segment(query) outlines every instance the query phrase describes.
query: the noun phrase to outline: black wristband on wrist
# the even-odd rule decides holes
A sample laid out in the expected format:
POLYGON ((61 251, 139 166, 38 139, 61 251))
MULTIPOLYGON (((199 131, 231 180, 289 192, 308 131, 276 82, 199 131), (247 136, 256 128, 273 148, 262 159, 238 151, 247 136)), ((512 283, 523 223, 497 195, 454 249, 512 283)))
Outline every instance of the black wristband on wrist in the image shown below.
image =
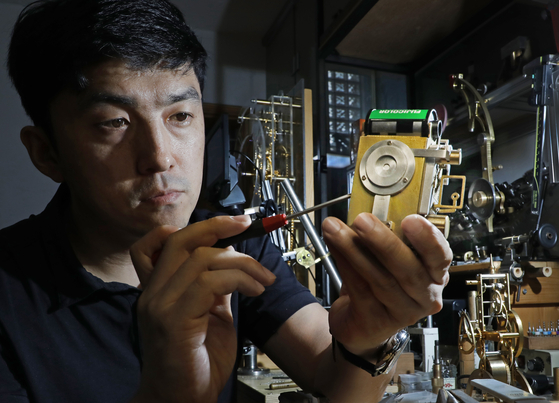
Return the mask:
POLYGON ((384 346, 379 347, 376 364, 373 364, 365 359, 348 351, 344 346, 332 337, 332 349, 335 362, 335 352, 336 344, 344 359, 350 363, 364 370, 373 376, 381 375, 390 372, 396 363, 399 356, 409 341, 410 337, 409 333, 404 328, 395 334, 386 342, 384 346))
POLYGON ((345 348, 342 343, 338 341, 332 336, 332 348, 335 362, 336 358, 335 351, 337 345, 337 347, 345 360, 354 365, 364 370, 373 376, 373 377, 378 375, 378 369, 376 365, 359 356, 352 353, 345 348))

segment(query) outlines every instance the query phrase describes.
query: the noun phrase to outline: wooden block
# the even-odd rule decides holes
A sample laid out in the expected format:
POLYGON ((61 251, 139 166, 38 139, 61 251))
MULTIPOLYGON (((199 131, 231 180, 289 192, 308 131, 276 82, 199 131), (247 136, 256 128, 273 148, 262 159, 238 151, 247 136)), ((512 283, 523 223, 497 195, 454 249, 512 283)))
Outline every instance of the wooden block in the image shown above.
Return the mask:
POLYGON ((410 374, 415 372, 414 367, 414 354, 410 352, 408 353, 402 353, 399 358, 397 362, 396 367, 392 381, 397 383, 399 374, 410 374))
POLYGON ((555 272, 549 277, 525 278, 520 288, 520 296, 518 302, 516 300, 517 294, 514 295, 514 305, 555 304, 559 304, 559 275, 555 272))
POLYGON ((547 350, 554 350, 559 349, 559 336, 546 336, 538 337, 524 336, 524 348, 532 349, 547 350))
POLYGON ((258 349, 257 356, 257 363, 258 367, 265 368, 267 368, 271 370, 279 370, 279 367, 264 353, 259 350, 258 349))

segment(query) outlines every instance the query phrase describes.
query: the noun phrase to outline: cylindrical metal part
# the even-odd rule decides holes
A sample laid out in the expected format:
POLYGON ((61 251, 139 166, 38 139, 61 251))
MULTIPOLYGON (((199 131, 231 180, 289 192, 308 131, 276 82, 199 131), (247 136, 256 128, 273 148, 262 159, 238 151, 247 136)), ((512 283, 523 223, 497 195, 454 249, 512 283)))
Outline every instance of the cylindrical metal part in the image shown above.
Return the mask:
POLYGON ((488 372, 492 375, 494 379, 509 384, 511 383, 511 375, 510 368, 507 363, 504 362, 501 356, 488 356, 486 362, 486 367, 488 372))
POLYGON ((274 390, 292 388, 296 388, 297 386, 297 384, 291 381, 292 382, 275 382, 270 384, 269 386, 270 390, 274 390))
POLYGON ((451 150, 449 164, 452 165, 460 165, 462 161, 462 151, 461 149, 451 150))
POLYGON ((473 205, 478 208, 483 207, 487 205, 493 200, 489 198, 486 193, 480 190, 474 193, 472 199, 473 205))
POLYGON ((249 346, 245 347, 245 353, 243 354, 244 366, 245 368, 253 370, 258 368, 257 361, 257 349, 255 345, 250 344, 249 346))
POLYGON ((492 332, 487 331, 486 333, 485 331, 485 339, 489 341, 492 341, 499 342, 506 339, 512 339, 520 337, 518 332, 503 333, 505 332, 491 331, 492 332))
POLYGON ((433 394, 438 394, 439 390, 441 390, 444 386, 444 379, 442 376, 442 369, 441 364, 434 364, 433 367, 432 389, 433 394))
POLYGON ((450 220, 448 216, 444 215, 429 215, 425 218, 429 221, 434 225, 444 234, 445 238, 448 238, 450 229, 450 220))
MULTIPOLYGON (((340 292, 342 282, 334 263, 328 252, 324 243, 317 233, 313 224, 307 214, 300 216, 300 220, 303 225, 305 230, 325 268, 338 293, 340 292)), ((294 189, 289 180, 283 180, 281 184, 292 205, 295 212, 304 210, 304 208, 301 204, 296 194, 294 189)))
POLYGON ((468 310, 470 318, 472 322, 477 321, 477 307, 476 303, 477 299, 477 291, 473 290, 474 291, 468 291, 468 310))
POLYGON ((425 319, 427 319, 426 328, 433 328, 433 323, 432 316, 430 315, 425 319))
POLYGON ((433 393, 438 394, 439 390, 444 387, 444 379, 442 375, 442 366, 440 360, 440 352, 439 341, 435 339, 434 346, 434 361, 433 370, 432 389, 433 393))

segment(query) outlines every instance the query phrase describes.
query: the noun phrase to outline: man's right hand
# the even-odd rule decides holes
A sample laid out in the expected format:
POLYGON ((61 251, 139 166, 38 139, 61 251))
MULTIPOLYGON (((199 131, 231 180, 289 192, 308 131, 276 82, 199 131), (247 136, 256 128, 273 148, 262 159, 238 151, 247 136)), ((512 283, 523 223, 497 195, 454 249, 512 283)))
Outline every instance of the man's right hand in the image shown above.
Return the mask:
POLYGON ((264 292, 264 287, 272 284, 276 277, 251 257, 237 252, 230 247, 226 249, 211 248, 217 240, 239 234, 251 224, 248 216, 219 216, 206 221, 193 224, 181 230, 176 227, 164 226, 155 229, 132 246, 131 255, 143 289, 137 308, 143 353, 142 379, 138 393, 133 402, 201 402, 215 402, 234 368, 237 344, 230 303, 231 292, 236 291, 248 296, 256 296, 264 292))

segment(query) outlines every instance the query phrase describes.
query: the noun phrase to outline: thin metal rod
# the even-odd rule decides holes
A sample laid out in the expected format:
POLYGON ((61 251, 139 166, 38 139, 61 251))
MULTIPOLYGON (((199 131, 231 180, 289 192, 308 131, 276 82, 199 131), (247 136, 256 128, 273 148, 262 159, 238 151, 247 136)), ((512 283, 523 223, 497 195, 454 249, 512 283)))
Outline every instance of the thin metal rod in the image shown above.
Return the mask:
POLYGON ((295 218, 302 215, 334 205, 350 198, 352 194, 347 194, 331 200, 321 204, 299 211, 288 216, 285 218, 288 220, 295 218))
MULTIPOLYGON (((309 210, 323 208, 325 203, 311 208, 307 210, 304 209, 296 194, 294 189, 289 180, 284 180, 281 184, 294 209, 298 211, 295 214, 299 212, 302 214, 300 220, 303 226, 323 264, 325 269, 333 283, 338 293, 340 293, 342 282, 334 263, 323 241, 318 234, 313 224, 307 214, 309 210)), ((294 214, 288 217, 288 218, 293 216, 294 214)))
MULTIPOLYGON (((274 103, 280 106, 284 106, 288 107, 291 106, 295 108, 301 108, 301 105, 297 104, 292 104, 281 102, 274 102, 266 100, 252 99, 251 102, 256 104, 263 105, 270 105, 273 103, 274 103)), ((285 96, 281 98, 290 98, 286 96, 285 96)))

